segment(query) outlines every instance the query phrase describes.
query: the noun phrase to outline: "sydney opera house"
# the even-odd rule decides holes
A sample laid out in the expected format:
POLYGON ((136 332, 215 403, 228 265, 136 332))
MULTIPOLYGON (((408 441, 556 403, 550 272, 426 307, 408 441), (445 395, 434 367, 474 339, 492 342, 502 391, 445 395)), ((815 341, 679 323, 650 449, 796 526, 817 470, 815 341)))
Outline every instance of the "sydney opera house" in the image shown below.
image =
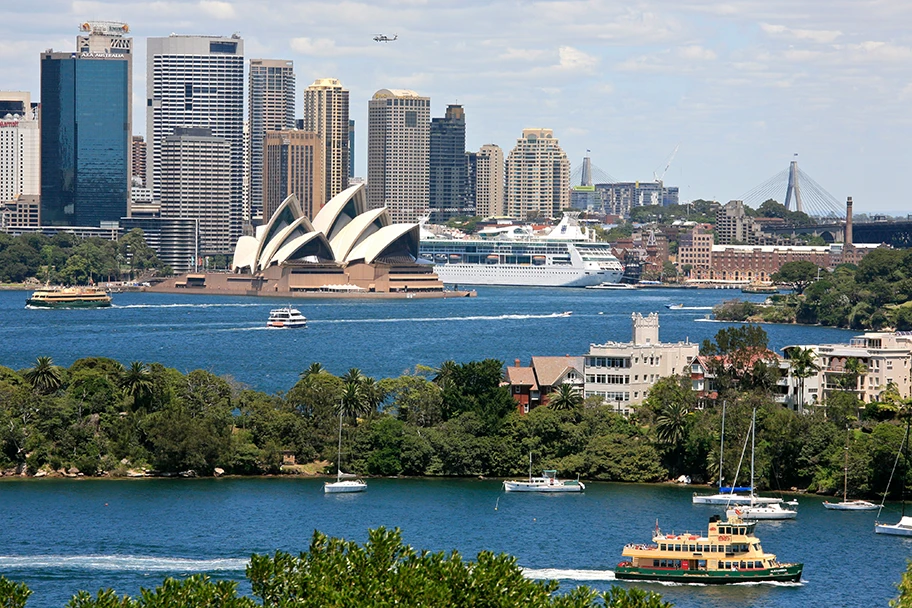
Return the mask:
POLYGON ((154 290, 253 295, 300 296, 325 294, 378 295, 409 297, 456 295, 469 295, 463 292, 446 292, 432 265, 418 263, 419 224, 392 224, 386 208, 368 210, 363 183, 350 187, 332 198, 311 220, 304 214, 296 197, 292 194, 280 205, 267 224, 257 228, 256 236, 243 236, 237 242, 230 273, 190 273, 164 282, 154 290))

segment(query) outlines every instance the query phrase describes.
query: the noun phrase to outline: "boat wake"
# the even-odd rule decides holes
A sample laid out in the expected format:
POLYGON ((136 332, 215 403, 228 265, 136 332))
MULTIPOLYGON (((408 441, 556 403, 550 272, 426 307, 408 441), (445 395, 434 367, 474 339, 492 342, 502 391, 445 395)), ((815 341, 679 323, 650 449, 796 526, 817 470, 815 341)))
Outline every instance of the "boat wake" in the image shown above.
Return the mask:
POLYGON ((0 570, 15 569, 46 570, 82 570, 191 573, 200 572, 229 571, 244 571, 249 560, 245 558, 199 559, 122 555, 36 555, 32 556, 0 556, 0 570))
POLYGON ((567 569, 534 569, 524 568, 523 573, 526 578, 537 580, 562 580, 585 581, 612 581, 616 580, 614 572, 609 570, 589 570, 567 569))
POLYGON ((669 310, 712 310, 715 307, 709 306, 682 306, 680 307, 673 308, 669 310))
POLYGON ((170 304, 136 304, 120 305, 114 304, 111 308, 124 309, 140 309, 157 308, 161 309, 174 308, 235 308, 258 307, 267 307, 271 305, 259 303, 255 304, 247 303, 172 303, 170 304))
POLYGON ((315 320, 314 321, 308 320, 308 323, 371 323, 430 322, 471 321, 527 320, 532 319, 568 318, 570 316, 565 312, 561 313, 541 314, 510 314, 491 316, 483 315, 459 317, 435 317, 413 318, 397 318, 355 319, 315 320))

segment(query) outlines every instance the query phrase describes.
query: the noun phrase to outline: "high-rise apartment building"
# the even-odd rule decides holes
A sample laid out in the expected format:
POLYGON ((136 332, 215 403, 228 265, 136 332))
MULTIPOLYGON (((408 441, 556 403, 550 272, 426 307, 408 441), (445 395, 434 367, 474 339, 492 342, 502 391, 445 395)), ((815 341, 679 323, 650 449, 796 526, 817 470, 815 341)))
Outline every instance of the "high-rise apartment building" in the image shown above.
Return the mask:
POLYGON ((561 210, 570 207, 570 162, 550 129, 524 129, 522 135, 509 155, 506 162, 506 213, 514 218, 526 219, 539 217, 546 218, 554 218, 560 216, 561 210))
POLYGON ((249 196, 250 218, 263 215, 263 165, 265 137, 267 132, 295 128, 295 77, 292 60, 251 59, 249 70, 248 106, 249 134, 249 196))
POLYGON ((291 194, 295 194, 305 215, 312 219, 326 202, 324 198, 325 188, 324 184, 325 168, 324 153, 326 148, 321 138, 315 132, 292 130, 267 132, 265 140, 264 155, 263 187, 264 191, 263 210, 264 223, 268 221, 284 200, 291 194))
POLYGON ((132 154, 131 163, 132 169, 131 173, 134 181, 138 180, 141 185, 145 188, 147 181, 146 173, 147 169, 147 152, 146 143, 143 136, 134 135, 132 138, 132 154))
POLYGON ((429 153, 429 208, 432 222, 442 223, 456 216, 475 216, 474 205, 468 205, 467 165, 465 153, 465 141, 466 125, 464 109, 461 105, 449 104, 443 118, 433 118, 430 126, 429 153))
POLYGON ((504 202, 505 171, 503 150, 495 144, 484 144, 476 154, 475 169, 475 200, 476 214, 483 217, 495 217, 505 215, 504 202))
POLYGON ((394 223, 416 222, 428 212, 428 191, 430 111, 430 99, 408 90, 380 89, 369 102, 368 127, 368 173, 367 178, 368 206, 373 209, 386 206, 394 223))
POLYGON ((242 232, 243 175, 244 75, 243 41, 239 36, 221 37, 171 35, 167 37, 147 38, 147 100, 146 131, 149 165, 147 171, 149 183, 156 197, 160 197, 159 174, 162 169, 162 144, 171 135, 176 127, 198 127, 210 129, 213 136, 225 140, 230 147, 228 174, 230 196, 227 202, 230 225, 226 238, 232 246, 242 232))
POLYGON ((231 255, 234 243, 230 232, 231 220, 229 203, 232 195, 230 162, 234 147, 225 138, 215 137, 210 129, 199 127, 174 127, 171 134, 160 142, 158 182, 162 218, 182 218, 198 220, 200 255, 231 255))
POLYGON ((11 201, 21 196, 31 196, 38 195, 40 191, 40 137, 39 124, 31 107, 30 92, 0 92, 0 203, 11 201))
POLYGON ((351 119, 349 121, 348 141, 349 155, 349 178, 352 178, 356 176, 355 169, 355 120, 351 119))
MULTIPOLYGON (((127 214, 131 179, 131 105, 130 76, 131 56, 130 52, 105 52, 87 43, 77 52, 54 52, 50 50, 41 54, 41 221, 43 225, 97 227, 103 222, 117 222, 127 214)), ((105 43, 119 38, 112 34, 97 41, 104 50, 105 43)), ((132 41, 120 41, 129 48, 132 41)), ((86 37, 94 43, 95 35, 86 37)))
POLYGON ((349 91, 343 87, 339 79, 323 78, 314 81, 304 92, 303 130, 316 133, 323 141, 325 148, 323 156, 325 164, 324 186, 325 190, 324 202, 348 187, 351 151, 349 147, 350 134, 349 103, 349 91))

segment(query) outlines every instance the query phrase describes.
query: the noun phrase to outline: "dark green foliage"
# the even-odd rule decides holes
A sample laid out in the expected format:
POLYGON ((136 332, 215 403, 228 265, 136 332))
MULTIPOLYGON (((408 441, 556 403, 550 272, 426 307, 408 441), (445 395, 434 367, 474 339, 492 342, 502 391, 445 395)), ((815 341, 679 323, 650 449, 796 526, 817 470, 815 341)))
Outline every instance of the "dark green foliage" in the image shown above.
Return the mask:
POLYGON ((0 575, 0 608, 24 608, 28 598, 32 593, 25 583, 17 583, 9 580, 0 575))

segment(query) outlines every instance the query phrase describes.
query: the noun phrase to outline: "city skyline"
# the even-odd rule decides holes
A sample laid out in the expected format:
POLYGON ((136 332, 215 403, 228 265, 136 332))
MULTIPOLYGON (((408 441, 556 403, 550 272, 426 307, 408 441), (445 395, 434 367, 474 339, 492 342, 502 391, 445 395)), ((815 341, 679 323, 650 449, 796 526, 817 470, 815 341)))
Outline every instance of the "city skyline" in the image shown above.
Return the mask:
MULTIPOLYGON (((1 88, 26 90, 38 97, 38 54, 46 48, 72 49, 77 24, 92 18, 129 22, 136 46, 135 70, 145 64, 145 38, 175 33, 231 35, 236 30, 245 39, 245 56, 294 59, 301 83, 324 77, 340 78, 351 91, 353 120, 365 125, 370 94, 381 88, 412 88, 433 99, 432 116, 442 115, 447 103, 462 103, 472 118, 467 131, 467 150, 489 142, 508 148, 522 128, 552 128, 575 167, 590 148, 594 164, 619 180, 650 180, 679 142, 682 146, 665 179, 681 186, 681 198, 735 199, 783 169, 796 152, 804 169, 839 200, 853 195, 861 211, 904 213, 903 185, 893 177, 902 173, 903 145, 911 124, 904 107, 912 96, 912 39, 902 28, 912 14, 912 9, 897 2, 880 2, 875 9, 844 2, 834 7, 803 3, 741 1, 725 4, 695 2, 682 6, 662 0, 627 7, 605 2, 559 2, 512 5, 464 4, 454 7, 401 4, 272 3, 266 11, 251 3, 207 0, 200 2, 160 2, 151 7, 137 2, 49 3, 40 9, 14 6, 12 35, 2 44, 6 61, 0 69, 1 88), (380 32, 400 34, 396 42, 378 45, 371 37, 380 32), (548 23, 548 37, 541 38, 539 24, 548 23)), ((145 97, 143 74, 134 73, 134 116, 142 116, 139 105, 145 97)), ((361 138, 354 153, 365 174, 366 138, 361 138)))

